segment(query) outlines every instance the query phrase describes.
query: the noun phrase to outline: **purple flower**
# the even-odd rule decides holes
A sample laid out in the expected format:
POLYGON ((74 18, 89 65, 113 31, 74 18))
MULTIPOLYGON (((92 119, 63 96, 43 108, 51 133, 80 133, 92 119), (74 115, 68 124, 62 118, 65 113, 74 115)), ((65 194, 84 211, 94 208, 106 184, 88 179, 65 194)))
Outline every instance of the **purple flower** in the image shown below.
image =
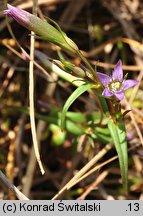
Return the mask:
POLYGON ((119 100, 122 100, 124 97, 124 91, 134 86, 138 83, 138 81, 130 79, 126 80, 123 77, 122 63, 121 60, 119 60, 114 69, 112 73, 112 76, 109 76, 105 74, 98 72, 97 73, 99 79, 105 88, 103 92, 102 91, 102 96, 107 97, 108 97, 117 96, 115 97, 119 100))

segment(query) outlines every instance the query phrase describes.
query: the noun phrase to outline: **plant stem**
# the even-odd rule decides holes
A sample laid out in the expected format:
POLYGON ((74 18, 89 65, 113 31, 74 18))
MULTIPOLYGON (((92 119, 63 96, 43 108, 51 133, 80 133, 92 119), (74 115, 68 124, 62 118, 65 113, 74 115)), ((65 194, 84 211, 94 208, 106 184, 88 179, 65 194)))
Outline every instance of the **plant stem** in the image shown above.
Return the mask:
POLYGON ((92 73, 92 74, 94 78, 98 85, 99 83, 101 85, 97 75, 96 72, 88 61, 82 54, 79 50, 78 54, 79 56, 88 68, 92 73))

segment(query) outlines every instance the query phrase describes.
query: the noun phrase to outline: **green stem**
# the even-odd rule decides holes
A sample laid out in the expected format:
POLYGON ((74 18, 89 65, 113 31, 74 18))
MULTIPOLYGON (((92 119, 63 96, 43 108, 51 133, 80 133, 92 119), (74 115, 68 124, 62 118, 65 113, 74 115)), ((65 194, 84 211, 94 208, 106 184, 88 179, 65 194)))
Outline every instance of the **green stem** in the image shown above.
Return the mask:
POLYGON ((82 54, 80 51, 77 53, 78 55, 82 60, 88 68, 92 73, 94 78, 97 83, 98 84, 102 85, 101 84, 99 80, 96 72, 88 61, 82 54))

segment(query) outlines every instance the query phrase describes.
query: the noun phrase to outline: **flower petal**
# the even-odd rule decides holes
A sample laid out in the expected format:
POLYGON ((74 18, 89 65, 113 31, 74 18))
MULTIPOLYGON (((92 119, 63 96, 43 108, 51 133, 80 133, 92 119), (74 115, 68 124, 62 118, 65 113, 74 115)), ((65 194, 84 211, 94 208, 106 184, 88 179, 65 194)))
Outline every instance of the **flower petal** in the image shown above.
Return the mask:
POLYGON ((12 18, 16 20, 16 21, 22 25, 24 25, 26 28, 26 24, 30 23, 30 18, 33 17, 34 17, 34 16, 26 11, 23 10, 13 6, 9 4, 7 4, 7 8, 9 9, 5 10, 4 9, 4 14, 7 15, 11 16, 12 18))
POLYGON ((119 60, 116 65, 114 69, 112 74, 112 78, 113 80, 117 80, 121 82, 122 82, 123 78, 123 75, 122 64, 121 60, 119 60))
POLYGON ((124 80, 122 84, 122 90, 126 90, 136 85, 137 83, 138 85, 138 81, 129 79, 128 80, 124 80))
POLYGON ((103 85, 105 87, 109 84, 111 77, 105 74, 98 72, 97 71, 97 75, 100 81, 103 85))
POLYGON ((110 97, 114 95, 113 94, 108 88, 105 88, 102 94, 102 96, 106 97, 110 97))
POLYGON ((121 90, 120 92, 114 92, 114 95, 120 100, 122 100, 124 98, 124 94, 121 90))

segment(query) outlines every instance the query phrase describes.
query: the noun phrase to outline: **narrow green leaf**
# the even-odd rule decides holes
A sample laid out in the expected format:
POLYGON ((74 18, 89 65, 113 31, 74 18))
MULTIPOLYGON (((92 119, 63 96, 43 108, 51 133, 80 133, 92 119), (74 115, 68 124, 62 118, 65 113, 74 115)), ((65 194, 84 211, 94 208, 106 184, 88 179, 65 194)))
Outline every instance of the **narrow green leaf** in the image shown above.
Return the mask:
POLYGON ((67 112, 72 103, 82 94, 89 89, 93 87, 93 84, 87 83, 84 84, 76 89, 70 96, 67 100, 63 108, 61 116, 61 127, 63 130, 64 126, 64 123, 66 115, 67 112))
POLYGON ((74 122, 79 123, 81 123, 86 122, 86 118, 85 114, 77 112, 72 112, 68 111, 66 114, 66 117, 74 122))
POLYGON ((103 111, 106 116, 108 115, 109 116, 110 115, 108 107, 106 100, 102 95, 98 94, 97 95, 99 100, 101 104, 103 111))
POLYGON ((69 120, 67 120, 66 123, 66 130, 72 134, 76 136, 80 135, 84 133, 84 128, 80 125, 69 120))
POLYGON ((127 193, 127 186, 128 180, 127 176, 128 168, 128 157, 127 148, 126 133, 124 123, 121 121, 117 123, 115 123, 111 120, 109 120, 108 123, 108 127, 110 131, 111 135, 115 145, 116 150, 118 155, 119 161, 121 172, 123 184, 125 193, 127 193))
POLYGON ((128 153, 127 144, 126 135, 126 131, 124 123, 121 121, 119 121, 117 126, 120 142, 121 148, 123 156, 124 162, 125 179, 124 181, 125 183, 125 189, 127 192, 127 186, 128 178, 127 180, 128 165, 128 153))

